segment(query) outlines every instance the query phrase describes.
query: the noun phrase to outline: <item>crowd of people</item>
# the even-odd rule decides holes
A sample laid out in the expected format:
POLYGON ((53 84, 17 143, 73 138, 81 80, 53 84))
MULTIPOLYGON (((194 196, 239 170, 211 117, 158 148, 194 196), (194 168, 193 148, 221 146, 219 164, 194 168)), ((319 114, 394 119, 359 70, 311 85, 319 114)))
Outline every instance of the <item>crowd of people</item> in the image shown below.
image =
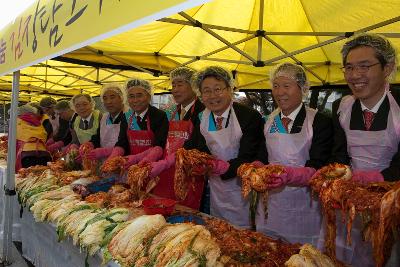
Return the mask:
MULTIPOLYGON (((175 109, 167 113, 151 105, 152 85, 146 80, 134 78, 127 81, 125 86, 110 83, 101 89, 101 99, 107 112, 103 114, 96 109, 92 97, 87 94, 75 95, 70 102, 65 100, 57 102, 50 97, 45 97, 38 103, 29 103, 18 108, 17 145, 17 168, 47 163, 56 150, 68 150, 89 142, 93 148, 88 156, 92 159, 106 161, 118 156, 127 156, 125 169, 134 164, 147 162, 151 164, 151 177, 160 176, 160 181, 152 192, 156 195, 174 199, 175 152, 178 148, 195 149, 215 156, 211 176, 195 181, 182 204, 224 219, 237 226, 250 228, 249 201, 241 197, 241 180, 237 176, 237 169, 241 164, 252 162, 257 165, 276 164, 284 166, 285 171, 271 180, 269 185, 268 220, 264 215, 264 207, 259 203, 256 218, 256 230, 271 236, 283 237, 290 242, 310 243, 316 246, 322 237, 322 217, 318 200, 313 198, 307 185, 312 176, 322 167, 334 162, 350 165, 353 170, 353 179, 360 182, 391 181, 398 180, 400 176, 400 94, 389 87, 389 79, 396 70, 396 53, 389 41, 379 35, 361 34, 346 42, 341 50, 344 78, 353 93, 334 102, 332 118, 306 106, 302 101, 308 92, 309 84, 305 71, 299 64, 287 63, 278 64, 270 74, 271 88, 277 107, 264 122, 260 112, 234 101, 234 80, 230 72, 218 66, 211 66, 197 72, 189 68, 181 67, 171 72, 172 95, 176 103, 175 109)), ((357 266, 372 265, 372 253, 356 248, 364 242, 358 239, 352 248, 348 263, 357 266)), ((350 249, 338 244, 337 251, 350 249)))

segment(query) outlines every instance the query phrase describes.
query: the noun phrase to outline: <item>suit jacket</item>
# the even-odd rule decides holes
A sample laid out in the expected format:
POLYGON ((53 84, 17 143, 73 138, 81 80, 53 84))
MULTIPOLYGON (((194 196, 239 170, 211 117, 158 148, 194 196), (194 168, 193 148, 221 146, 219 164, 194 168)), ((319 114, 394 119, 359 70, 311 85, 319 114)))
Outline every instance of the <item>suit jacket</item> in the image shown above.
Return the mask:
MULTIPOLYGON (((221 175, 221 179, 229 179, 237 176, 237 169, 242 163, 251 162, 255 159, 258 147, 265 142, 263 132, 263 120, 259 112, 253 109, 238 103, 234 102, 232 106, 237 118, 243 134, 241 138, 239 150, 237 158, 229 160, 230 166, 228 170, 225 174, 221 175)), ((199 119, 195 126, 191 138, 185 142, 184 147, 186 149, 196 149, 211 154, 204 137, 200 131, 200 121, 199 119)))
MULTIPOLYGON (((311 146, 309 152, 309 158, 306 162, 304 166, 313 168, 318 169, 324 166, 327 162, 330 154, 333 141, 333 130, 332 119, 326 115, 320 112, 317 112, 314 118, 312 126, 313 128, 313 134, 311 146)), ((306 116, 306 109, 304 103, 293 123, 291 130, 289 134, 293 134, 301 132, 306 116)), ((265 145, 262 147, 260 147, 257 158, 264 163, 268 165, 268 153, 265 145)))
MULTIPOLYGON (((159 146, 164 148, 167 139, 168 131, 168 120, 165 112, 157 108, 150 105, 147 112, 144 117, 143 121, 137 122, 141 130, 147 130, 147 119, 150 118, 150 127, 154 134, 154 146, 159 146)), ((125 116, 123 116, 120 125, 120 131, 117 143, 115 145, 123 148, 125 152, 125 155, 130 155, 130 150, 129 141, 127 136, 128 122, 125 116)))
POLYGON ((201 102, 199 98, 197 98, 194 104, 194 108, 193 113, 187 112, 184 117, 183 120, 188 121, 186 120, 191 120, 193 124, 194 125, 198 123, 199 121, 199 116, 198 116, 200 112, 202 112, 205 108, 204 104, 201 102))
MULTIPOLYGON (((336 162, 344 164, 350 164, 351 159, 347 151, 347 141, 345 133, 339 122, 339 117, 337 113, 341 99, 337 99, 333 104, 332 112, 333 114, 334 136, 334 143, 331 156, 328 162, 336 162)), ((370 131, 376 131, 385 130, 387 127, 388 116, 390 107, 387 95, 377 112, 370 128, 370 131)), ((393 157, 389 167, 381 171, 382 174, 386 180, 391 181, 398 180, 400 176, 400 143, 398 146, 397 152, 393 157)), ((363 114, 360 101, 356 100, 353 105, 351 113, 350 124, 350 130, 359 130, 364 131, 366 130, 364 124, 363 114)), ((400 91, 392 89, 391 92, 398 105, 400 105, 400 91)))

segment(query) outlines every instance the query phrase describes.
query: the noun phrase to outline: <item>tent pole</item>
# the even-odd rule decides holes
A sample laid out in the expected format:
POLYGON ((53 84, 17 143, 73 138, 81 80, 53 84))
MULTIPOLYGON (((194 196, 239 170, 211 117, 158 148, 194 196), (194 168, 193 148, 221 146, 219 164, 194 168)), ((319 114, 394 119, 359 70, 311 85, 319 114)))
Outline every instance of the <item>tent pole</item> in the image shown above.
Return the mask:
POLYGON ((6 101, 4 101, 3 104, 3 132, 5 135, 6 131, 6 101))
MULTIPOLYGON (((263 26, 264 8, 264 0, 260 0, 259 18, 259 31, 263 31, 263 26)), ((258 43, 257 60, 258 62, 261 61, 262 55, 262 46, 263 36, 259 35, 261 36, 258 36, 258 43)))
POLYGON ((19 91, 20 71, 16 71, 13 75, 11 106, 9 129, 8 140, 7 170, 6 182, 4 187, 5 193, 4 217, 3 244, 3 262, 8 263, 8 264, 12 262, 12 249, 13 247, 12 240, 13 228, 12 230, 13 220, 13 197, 15 194, 15 171, 16 149, 16 125, 17 115, 18 99, 19 91))

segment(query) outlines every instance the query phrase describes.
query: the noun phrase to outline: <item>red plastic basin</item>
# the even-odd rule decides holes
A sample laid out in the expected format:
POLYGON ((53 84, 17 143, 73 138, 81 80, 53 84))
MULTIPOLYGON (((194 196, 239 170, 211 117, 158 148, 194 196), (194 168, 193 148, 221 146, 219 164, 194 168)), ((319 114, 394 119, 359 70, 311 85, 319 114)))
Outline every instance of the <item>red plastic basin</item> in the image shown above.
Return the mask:
POLYGON ((145 213, 149 215, 159 214, 164 215, 169 215, 173 212, 175 205, 178 202, 175 200, 162 198, 156 199, 158 198, 150 198, 143 200, 143 202, 142 202, 145 213))

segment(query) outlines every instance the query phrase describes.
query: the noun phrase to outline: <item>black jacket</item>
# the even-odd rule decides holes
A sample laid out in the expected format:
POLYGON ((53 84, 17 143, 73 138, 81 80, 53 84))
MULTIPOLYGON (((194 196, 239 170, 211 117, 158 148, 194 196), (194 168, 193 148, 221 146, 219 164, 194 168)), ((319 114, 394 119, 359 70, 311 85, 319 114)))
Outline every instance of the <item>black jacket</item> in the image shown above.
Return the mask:
MULTIPOLYGON (((309 152, 309 160, 306 160, 305 167, 310 167, 318 169, 324 166, 327 162, 329 158, 333 141, 333 127, 331 118, 324 114, 317 111, 312 125, 313 129, 313 133, 312 142, 309 152)), ((293 125, 289 134, 299 133, 302 129, 306 115, 306 109, 304 103, 293 123, 293 125)), ((262 147, 260 147, 257 159, 268 165, 268 153, 265 145, 262 147)))
MULTIPOLYGON (((334 137, 334 143, 331 157, 329 162, 336 162, 344 164, 350 164, 351 159, 347 151, 347 141, 345 133, 339 122, 339 117, 337 113, 341 99, 337 99, 333 104, 332 115, 333 113, 334 137)), ((386 97, 379 108, 370 127, 370 131, 379 131, 387 129, 387 123, 390 107, 388 97, 386 97)), ((391 181, 400 180, 400 144, 398 144, 397 152, 393 157, 389 167, 381 171, 382 174, 385 180, 391 181)), ((365 131, 363 115, 360 101, 356 100, 352 107, 350 122, 350 130, 358 130, 365 131)), ((397 90, 390 90, 397 103, 400 107, 400 92, 397 90)))
MULTIPOLYGON (((258 147, 261 145, 265 146, 265 142, 263 132, 263 120, 260 114, 255 110, 241 104, 234 102, 232 106, 237 118, 243 134, 241 139, 237 158, 229 160, 230 166, 228 170, 225 174, 221 175, 221 179, 229 179, 237 176, 237 168, 242 164, 248 162, 252 162, 256 156, 258 147)), ((204 137, 200 131, 200 120, 195 125, 193 133, 190 139, 185 142, 184 147, 186 149, 196 149, 211 154, 204 137)))
MULTIPOLYGON (((165 146, 168 133, 168 120, 165 112, 150 105, 147 112, 144 117, 145 119, 138 123, 139 127, 143 130, 147 130, 147 118, 150 118, 150 127, 154 134, 154 146, 159 146, 163 148, 165 146)), ((127 133, 128 126, 128 122, 125 116, 123 116, 120 125, 120 131, 117 143, 115 145, 123 148, 125 152, 125 156, 130 154, 130 148, 127 133)))

